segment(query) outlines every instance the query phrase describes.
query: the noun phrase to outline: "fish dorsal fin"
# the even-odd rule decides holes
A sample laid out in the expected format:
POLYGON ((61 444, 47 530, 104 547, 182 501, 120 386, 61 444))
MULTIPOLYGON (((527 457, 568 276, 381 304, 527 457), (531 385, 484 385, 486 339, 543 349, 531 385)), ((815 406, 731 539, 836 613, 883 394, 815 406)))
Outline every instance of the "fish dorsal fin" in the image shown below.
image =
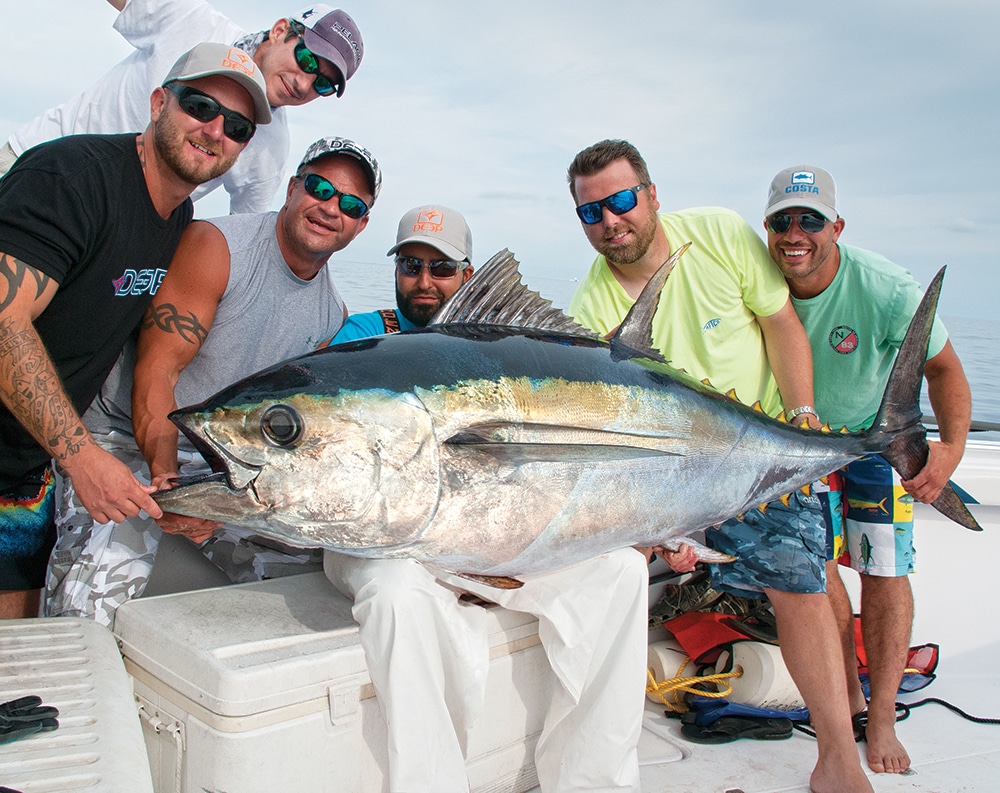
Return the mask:
POLYGON ((526 287, 521 280, 518 261, 508 249, 504 249, 489 260, 443 305, 430 321, 429 325, 475 324, 534 329, 595 338, 599 336, 575 322, 548 300, 526 287))
POLYGON ((658 306, 660 293, 670 273, 683 253, 691 246, 689 241, 676 250, 660 267, 647 283, 611 340, 612 356, 616 358, 624 358, 635 357, 636 353, 653 360, 666 362, 662 354, 653 347, 652 332, 652 320, 658 306))

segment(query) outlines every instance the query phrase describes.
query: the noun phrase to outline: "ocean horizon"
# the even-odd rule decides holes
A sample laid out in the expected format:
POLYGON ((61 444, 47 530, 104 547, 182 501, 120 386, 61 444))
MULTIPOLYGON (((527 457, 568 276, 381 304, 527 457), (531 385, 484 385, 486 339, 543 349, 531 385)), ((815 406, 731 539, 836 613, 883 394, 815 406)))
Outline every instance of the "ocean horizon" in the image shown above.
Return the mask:
MULTIPOLYGON (((941 315, 964 368, 972 390, 974 421, 1000 426, 1000 320, 941 315)), ((395 307, 393 265, 391 261, 372 263, 333 260, 332 267, 335 281, 351 314, 395 307)), ((577 286, 577 280, 538 277, 529 272, 522 272, 522 280, 528 288, 535 291, 561 309, 566 309, 577 286)), ((1000 441, 1000 431, 973 433, 971 437, 1000 441)), ((932 414, 925 387, 921 407, 926 415, 932 414)))

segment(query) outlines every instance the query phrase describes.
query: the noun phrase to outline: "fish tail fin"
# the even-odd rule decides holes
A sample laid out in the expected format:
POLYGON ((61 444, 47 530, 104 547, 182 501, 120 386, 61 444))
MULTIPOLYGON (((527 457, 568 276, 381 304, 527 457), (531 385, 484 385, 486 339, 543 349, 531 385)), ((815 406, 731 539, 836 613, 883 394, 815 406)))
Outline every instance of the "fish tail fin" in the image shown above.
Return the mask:
MULTIPOLYGON (((942 267, 931 281, 913 317, 893 365, 885 392, 875 420, 866 434, 873 451, 878 451, 904 479, 910 479, 924 467, 928 456, 928 448, 919 401, 929 340, 946 267, 942 267)), ((932 506, 947 517, 966 528, 981 530, 980 526, 949 483, 932 506)))

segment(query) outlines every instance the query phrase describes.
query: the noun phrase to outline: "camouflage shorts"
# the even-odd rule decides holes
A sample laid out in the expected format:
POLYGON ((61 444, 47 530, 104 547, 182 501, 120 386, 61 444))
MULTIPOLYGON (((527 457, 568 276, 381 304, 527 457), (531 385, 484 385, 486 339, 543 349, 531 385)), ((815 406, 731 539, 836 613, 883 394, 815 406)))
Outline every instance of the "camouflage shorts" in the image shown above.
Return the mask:
POLYGON ((828 530, 821 496, 813 491, 809 496, 797 490, 789 498, 787 506, 778 501, 767 504, 764 511, 757 509, 747 511, 742 520, 730 519, 718 528, 706 531, 706 542, 710 547, 737 557, 734 563, 710 566, 712 587, 744 595, 760 594, 765 589, 799 593, 825 592, 828 530))
MULTIPOLYGON (((156 522, 144 514, 120 523, 95 523, 76 497, 71 480, 61 478, 61 493, 57 493, 56 516, 57 540, 49 561, 43 609, 44 616, 84 616, 110 626, 116 609, 129 599, 140 596, 147 586, 162 532, 156 522)), ((226 525, 200 546, 201 551, 234 582, 238 583, 322 570, 322 554, 320 550, 291 548, 256 536, 249 530, 226 525)), ((100 446, 127 465, 140 480, 149 482, 148 469, 131 436, 125 433, 113 431, 105 435, 94 435, 100 446)), ((209 468, 194 449, 180 449, 180 474, 191 475, 206 472, 209 468)))

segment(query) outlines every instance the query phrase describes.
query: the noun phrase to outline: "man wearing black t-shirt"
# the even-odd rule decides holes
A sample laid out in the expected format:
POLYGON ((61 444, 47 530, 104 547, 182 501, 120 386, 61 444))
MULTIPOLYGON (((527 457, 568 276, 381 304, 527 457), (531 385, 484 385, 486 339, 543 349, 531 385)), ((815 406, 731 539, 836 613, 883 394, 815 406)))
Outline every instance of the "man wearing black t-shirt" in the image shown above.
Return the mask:
POLYGON ((73 480, 78 496, 96 521, 122 520, 143 510, 157 518, 162 512, 128 468, 98 446, 80 420, 160 285, 180 236, 193 215, 189 196, 196 186, 229 170, 259 124, 271 121, 265 85, 258 68, 243 52, 220 44, 200 44, 180 58, 150 98, 151 123, 138 134, 69 136, 28 150, 0 182, 0 546, 0 617, 35 616, 54 533, 53 512, 55 493, 52 461, 73 480))

